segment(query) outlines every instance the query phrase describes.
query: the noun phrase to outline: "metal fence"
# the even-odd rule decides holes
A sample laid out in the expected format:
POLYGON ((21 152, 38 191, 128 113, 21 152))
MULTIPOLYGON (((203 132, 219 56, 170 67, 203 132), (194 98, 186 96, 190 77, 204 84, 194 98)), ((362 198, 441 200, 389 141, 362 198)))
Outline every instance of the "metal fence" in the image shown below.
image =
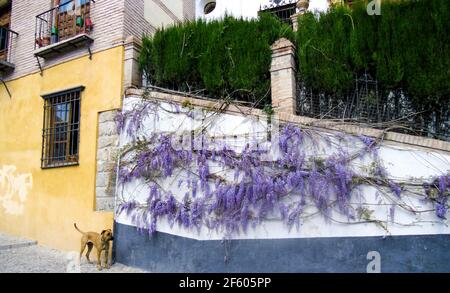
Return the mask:
POLYGON ((264 13, 269 13, 275 16, 281 21, 290 25, 292 25, 292 21, 291 16, 295 14, 296 12, 296 2, 298 1, 288 0, 272 0, 269 4, 264 6, 260 8, 259 14, 264 13))
POLYGON ((315 91, 306 87, 302 81, 298 79, 297 86, 297 113, 298 115, 321 119, 329 119, 366 124, 371 127, 383 129, 393 127, 393 131, 435 138, 443 140, 450 141, 450 102, 433 108, 416 108, 407 93, 400 89, 394 90, 385 90, 377 81, 367 74, 355 79, 353 89, 344 94, 333 94, 315 91))

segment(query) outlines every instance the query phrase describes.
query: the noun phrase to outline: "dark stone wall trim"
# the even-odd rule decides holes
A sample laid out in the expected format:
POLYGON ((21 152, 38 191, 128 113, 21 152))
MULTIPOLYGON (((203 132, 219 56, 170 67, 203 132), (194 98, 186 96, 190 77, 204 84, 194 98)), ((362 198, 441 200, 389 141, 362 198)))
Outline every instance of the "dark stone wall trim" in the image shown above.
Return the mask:
POLYGON ((381 256, 381 272, 450 272, 450 235, 389 236, 385 238, 381 237, 356 237, 252 240, 200 241, 159 232, 152 236, 139 234, 135 227, 115 223, 115 258, 117 262, 152 272, 168 273, 263 273, 280 272, 284 273, 301 272, 367 272, 367 265, 371 262, 367 258, 369 251, 378 251, 381 256))

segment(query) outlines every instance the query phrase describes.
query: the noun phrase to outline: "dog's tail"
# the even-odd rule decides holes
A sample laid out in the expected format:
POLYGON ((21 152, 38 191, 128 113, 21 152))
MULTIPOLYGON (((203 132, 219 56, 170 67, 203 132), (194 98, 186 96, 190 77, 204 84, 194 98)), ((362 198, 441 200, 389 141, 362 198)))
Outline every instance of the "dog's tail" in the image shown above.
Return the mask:
POLYGON ((76 230, 82 234, 86 234, 86 233, 82 231, 77 227, 76 223, 74 223, 74 226, 76 230))

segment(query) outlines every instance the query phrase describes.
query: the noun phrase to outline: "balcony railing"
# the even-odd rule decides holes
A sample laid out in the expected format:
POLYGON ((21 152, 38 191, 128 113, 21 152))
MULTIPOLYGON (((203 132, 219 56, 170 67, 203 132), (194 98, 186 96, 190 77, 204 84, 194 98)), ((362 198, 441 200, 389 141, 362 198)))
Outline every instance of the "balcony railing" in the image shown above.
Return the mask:
POLYGON ((16 38, 19 34, 5 27, 0 27, 0 69, 1 71, 10 70, 14 69, 14 65, 12 61, 12 55, 15 37, 16 38))
POLYGON ((91 13, 92 3, 96 2, 93 0, 69 0, 43 13, 36 16, 35 39, 35 50, 63 42, 66 40, 70 40, 81 35, 89 35, 93 29, 93 23, 91 17, 91 13))

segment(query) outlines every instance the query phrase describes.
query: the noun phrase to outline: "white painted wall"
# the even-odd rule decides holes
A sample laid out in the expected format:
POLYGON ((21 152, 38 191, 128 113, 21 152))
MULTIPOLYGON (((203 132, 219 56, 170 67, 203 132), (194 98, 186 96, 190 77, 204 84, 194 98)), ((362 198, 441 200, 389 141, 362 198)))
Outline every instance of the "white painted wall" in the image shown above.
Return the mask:
MULTIPOLYGON (((246 234, 232 235, 231 239, 273 239, 296 238, 335 237, 353 237, 399 235, 450 234, 449 220, 442 221, 436 217, 433 205, 420 196, 411 193, 402 195, 403 201, 421 211, 429 211, 417 214, 410 213, 397 207, 395 214, 395 224, 390 221, 390 208, 393 203, 378 195, 375 188, 369 186, 361 187, 361 198, 354 197, 354 207, 362 202, 366 208, 373 209, 377 219, 385 220, 389 233, 379 226, 372 224, 343 224, 327 221, 319 214, 313 216, 303 223, 299 230, 293 229, 289 231, 285 224, 281 222, 278 214, 274 214, 266 221, 254 229, 250 228, 246 234)), ((230 114, 215 115, 200 108, 195 108, 195 119, 187 118, 186 114, 175 114, 164 111, 158 111, 157 115, 151 114, 144 120, 142 129, 138 135, 144 137, 157 133, 172 133, 176 130, 180 131, 196 129, 204 119, 212 123, 206 130, 208 135, 219 136, 232 136, 236 135, 240 138, 234 141, 227 140, 227 146, 233 146, 238 152, 245 143, 242 139, 243 134, 264 141, 267 127, 266 121, 255 117, 230 114)), ((411 146, 384 143, 380 149, 379 154, 391 178, 408 180, 412 177, 420 179, 425 179, 441 175, 450 170, 450 154, 431 150, 415 148, 411 146)), ((194 229, 189 230, 175 226, 171 228, 166 221, 158 221, 158 231, 180 236, 202 240, 219 240, 224 238, 223 231, 209 231, 204 227, 200 232, 194 229)), ((142 181, 135 181, 123 186, 123 193, 116 195, 128 199, 133 198, 144 203, 149 193, 148 187, 142 181)), ((187 174, 181 173, 164 180, 162 185, 165 189, 171 191, 177 199, 181 200, 188 190, 185 183, 179 189, 176 182, 187 174)), ((305 145, 306 152, 313 152, 313 148, 319 148, 313 153, 325 156, 332 154, 336 149, 320 141, 311 141, 305 145)), ((354 161, 354 170, 363 175, 371 159, 365 158, 354 161)), ((124 111, 131 109, 142 99, 136 97, 125 99, 124 104, 124 111)), ((340 143, 345 148, 350 152, 358 150, 362 147, 362 143, 340 143)), ((131 218, 123 214, 115 218, 120 224, 133 225, 131 218)), ((339 141, 336 132, 330 132, 323 130, 318 132, 321 136, 328 137, 334 141, 339 141)), ((177 108, 172 104, 167 102, 161 102, 160 106, 174 112, 177 108)), ((122 147, 132 140, 123 132, 120 139, 122 147)), ((347 218, 336 213, 332 216, 339 221, 347 222, 347 218)), ((233 175, 223 170, 222 176, 233 179, 233 175)), ((313 214, 317 210, 311 206, 304 212, 313 214)), ((211 172, 220 171, 211 163, 211 172)), ((418 192, 423 194, 423 189, 418 187, 418 192)))
MULTIPOLYGON (((154 26, 159 28, 162 27, 166 27, 174 24, 175 23, 174 19, 167 14, 158 4, 158 3, 153 0, 144 0, 144 18, 154 26)), ((166 1, 161 1, 179 20, 183 20, 183 1, 179 0, 170 0, 166 1)))
MULTIPOLYGON (((203 10, 204 6, 203 7, 204 0, 197 0, 196 10, 196 14, 198 18, 203 18, 209 20, 222 18, 225 14, 232 15, 236 17, 252 18, 256 18, 261 7, 268 4, 270 2, 267 0, 217 0, 216 8, 211 14, 205 15, 203 10)), ((310 0, 309 11, 326 11, 327 7, 328 7, 327 0, 310 0)))

